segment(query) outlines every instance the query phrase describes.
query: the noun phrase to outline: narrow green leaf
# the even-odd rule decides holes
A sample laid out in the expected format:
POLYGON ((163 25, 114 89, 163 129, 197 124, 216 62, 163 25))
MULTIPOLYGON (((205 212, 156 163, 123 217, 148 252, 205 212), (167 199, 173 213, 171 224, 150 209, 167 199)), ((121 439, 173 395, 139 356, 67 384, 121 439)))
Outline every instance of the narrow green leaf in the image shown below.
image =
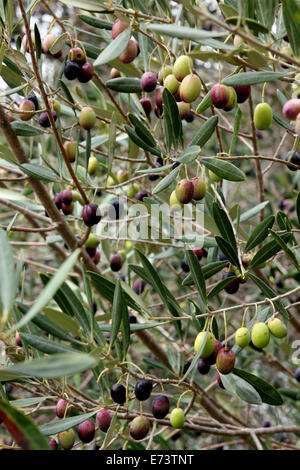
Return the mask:
POLYGON ((230 284, 230 283, 238 278, 237 276, 233 276, 223 279, 217 283, 217 285, 213 288, 211 290, 208 294, 208 298, 210 299, 212 298, 219 293, 224 290, 226 286, 230 284))
POLYGON ((193 145, 186 148, 185 150, 177 160, 178 162, 186 164, 194 162, 197 158, 201 150, 202 149, 198 146, 193 145))
POLYGON ((281 247, 291 261, 295 266, 298 271, 300 271, 299 264, 297 259, 295 255, 291 249, 290 249, 282 238, 282 237, 277 234, 274 230, 269 229, 269 231, 271 235, 279 246, 281 247))
POLYGON ((51 450, 48 442, 32 420, 22 412, 13 407, 9 402, 0 399, 0 418, 18 445, 24 450, 51 450))
POLYGON ((275 81, 286 76, 286 72, 274 72, 264 71, 262 72, 245 72, 229 76, 222 81, 223 84, 230 86, 246 86, 251 85, 262 84, 266 82, 270 82, 275 81))
POLYGON ((234 251, 235 251, 237 257, 237 246, 236 239, 234 233, 233 228, 229 219, 225 211, 219 207, 218 203, 214 201, 213 206, 213 217, 216 224, 223 239, 229 243, 234 251))
POLYGON ((236 252, 228 242, 222 238, 216 235, 215 239, 221 251, 226 257, 230 263, 237 267, 240 267, 240 265, 238 257, 236 252))
POLYGON ((268 233, 268 229, 272 227, 275 221, 275 217, 274 215, 270 215, 260 223, 257 226, 253 231, 250 236, 246 245, 244 249, 244 252, 248 252, 264 241, 267 237, 269 232, 268 233))
POLYGON ((223 32, 209 31, 192 28, 184 26, 180 26, 177 24, 171 24, 167 25, 159 23, 153 23, 147 25, 147 29, 149 29, 154 32, 173 37, 180 39, 184 39, 197 41, 202 40, 208 38, 213 38, 227 35, 223 32))
POLYGON ((227 375, 220 374, 223 386, 231 393, 235 394, 244 401, 251 404, 256 404, 258 405, 262 403, 262 399, 257 391, 253 386, 243 379, 231 373, 227 375))
POLYGON ((120 281, 118 279, 114 293, 112 311, 112 326, 110 338, 110 347, 112 347, 119 332, 122 319, 122 313, 123 309, 122 302, 122 293, 120 281))
POLYGON ((43 181, 57 182, 57 178, 53 172, 48 168, 43 167, 40 165, 29 163, 25 163, 20 165, 20 169, 26 174, 31 177, 31 178, 36 179, 43 181))
POLYGON ((10 367, 2 368, 0 370, 0 381, 12 380, 12 377, 18 378, 19 377, 36 377, 44 379, 56 378, 70 376, 82 372, 95 366, 96 362, 95 358, 85 353, 62 353, 18 363, 10 367))
POLYGON ((11 246, 8 241, 7 234, 4 230, 0 228, 0 275, 1 279, 0 286, 0 293, 2 309, 2 319, 4 325, 14 304, 17 292, 17 282, 13 252, 11 246))
POLYGON ((283 402, 282 398, 278 391, 272 386, 260 378, 252 374, 240 369, 234 368, 233 372, 236 376, 240 377, 252 385, 256 390, 259 394, 263 402, 275 406, 282 406, 283 402))
POLYGON ((282 0, 282 9, 284 22, 289 41, 294 54, 297 57, 299 54, 299 48, 300 26, 300 7, 299 3, 295 0, 282 0))
POLYGON ((131 29, 132 28, 128 27, 113 40, 109 44, 100 54, 94 62, 95 67, 106 64, 112 60, 113 60, 120 56, 127 46, 131 36, 131 29))
POLYGON ((240 182, 245 180, 245 174, 241 170, 231 163, 226 161, 215 158, 209 157, 205 157, 201 159, 201 163, 215 174, 223 179, 230 181, 236 182, 240 182))
POLYGON ((202 100, 199 104, 196 110, 196 113, 200 114, 202 113, 211 107, 212 103, 211 100, 211 96, 210 91, 209 91, 202 100))
POLYGON ((157 194, 161 192, 165 189, 169 187, 172 183, 174 181, 175 181, 177 176, 180 169, 180 165, 179 165, 160 181, 155 187, 152 192, 152 194, 157 194))
POLYGON ((149 146, 154 148, 157 146, 156 142, 154 138, 147 128, 142 124, 141 120, 131 113, 127 116, 135 128, 135 131, 138 136, 146 142, 149 146))
POLYGON ((97 18, 93 16, 87 15, 78 15, 79 18, 84 22, 89 25, 100 29, 111 30, 113 25, 113 23, 111 22, 109 22, 100 18, 97 18))
POLYGON ((205 280, 200 263, 195 253, 191 250, 186 250, 185 252, 187 257, 188 263, 194 283, 199 293, 200 301, 200 307, 201 313, 206 313, 207 303, 206 289, 205 280))
POLYGON ((138 93, 142 92, 141 83, 139 82, 141 82, 139 78, 131 77, 121 77, 119 78, 111 79, 106 81, 106 85, 109 89, 122 93, 138 93))
POLYGON ((55 354, 69 352, 77 352, 76 350, 69 347, 61 343, 46 339, 42 337, 29 334, 21 333, 21 339, 23 339, 31 346, 32 346, 38 350, 43 352, 47 354, 55 354))
POLYGON ((201 127, 200 129, 195 136, 194 136, 190 145, 197 145, 201 148, 203 148, 213 134, 219 121, 219 120, 218 116, 213 116, 207 120, 201 127))
MULTIPOLYGON (((267 261, 279 252, 281 248, 277 243, 276 241, 271 241, 267 243, 254 255, 250 265, 250 269, 251 269, 260 265, 266 262, 267 261)), ((285 242, 290 240, 291 237, 291 233, 287 233, 282 235, 282 237, 285 242)))
POLYGON ((179 144, 183 145, 182 121, 180 117, 178 107, 175 98, 165 87, 162 95, 163 109, 163 120, 165 133, 166 143, 169 150, 170 151, 172 144, 176 150, 179 144))
POLYGON ((69 429, 76 426, 94 416, 98 411, 98 410, 87 413, 81 415, 68 418, 58 420, 51 423, 48 423, 40 426, 39 429, 42 434, 46 436, 50 436, 69 429))
POLYGON ((12 332, 17 330, 28 323, 31 320, 44 308, 53 297, 56 292, 64 281, 70 271, 73 267, 77 260, 80 251, 78 248, 62 265, 46 287, 46 288, 41 291, 33 305, 23 318, 10 330, 12 332))
MULTIPOLYGON (((270 299, 272 299, 276 297, 276 293, 266 284, 259 278, 252 273, 248 273, 248 275, 251 280, 257 285, 263 294, 265 296, 270 299)), ((289 315, 287 311, 284 307, 282 302, 280 301, 274 301, 273 303, 283 317, 288 320, 289 319, 289 315)))
MULTIPOLYGON (((219 272, 228 265, 228 261, 219 261, 211 263, 210 263, 205 266, 202 267, 202 270, 205 281, 214 275, 219 272)), ((194 285, 194 282, 191 274, 188 274, 181 284, 184 286, 189 286, 194 285)))

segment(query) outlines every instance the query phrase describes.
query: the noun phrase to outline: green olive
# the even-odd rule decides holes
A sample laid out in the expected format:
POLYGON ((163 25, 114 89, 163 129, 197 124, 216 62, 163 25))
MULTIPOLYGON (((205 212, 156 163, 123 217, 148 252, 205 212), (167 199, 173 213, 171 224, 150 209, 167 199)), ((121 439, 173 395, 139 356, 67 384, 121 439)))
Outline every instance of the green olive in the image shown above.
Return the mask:
POLYGON ((171 413, 170 418, 170 423, 173 427, 178 429, 183 427, 185 420, 185 418, 183 410, 180 408, 174 408, 171 413))

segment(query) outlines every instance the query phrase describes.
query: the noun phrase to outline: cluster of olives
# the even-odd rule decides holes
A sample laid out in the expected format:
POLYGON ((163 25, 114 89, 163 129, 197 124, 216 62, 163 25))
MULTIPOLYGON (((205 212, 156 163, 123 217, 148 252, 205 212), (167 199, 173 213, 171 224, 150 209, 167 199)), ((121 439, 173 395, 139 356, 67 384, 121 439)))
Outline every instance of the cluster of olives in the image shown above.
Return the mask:
POLYGON ((284 323, 278 318, 272 317, 266 324, 262 322, 258 322, 253 325, 252 329, 251 336, 249 331, 246 327, 242 327, 237 330, 235 335, 235 339, 236 343, 239 347, 244 348, 249 345, 251 341, 254 346, 259 349, 262 349, 268 345, 270 340, 270 333, 275 337, 281 339, 287 336, 287 329, 284 323))
POLYGON ((191 180, 184 179, 178 182, 175 190, 171 193, 169 202, 171 207, 174 206, 179 206, 184 205, 189 203, 193 200, 195 201, 199 201, 203 199, 205 195, 206 191, 206 183, 204 179, 200 177, 196 177, 191 180))
MULTIPOLYGON (((203 258, 202 257, 207 255, 207 252, 203 249, 199 248, 201 249, 193 249, 194 254, 196 255, 199 261, 203 258)), ((181 263, 181 267, 184 272, 188 273, 190 270, 186 255, 185 255, 181 263)))
POLYGON ((87 62, 86 53, 79 47, 75 47, 70 50, 68 56, 67 60, 65 61, 64 68, 64 76, 69 80, 73 80, 78 79, 78 81, 82 83, 86 83, 92 79, 94 73, 94 69, 93 64, 87 62))
MULTIPOLYGON (((126 64, 131 63, 138 55, 140 51, 138 42, 134 39, 136 38, 131 38, 128 43, 127 47, 125 49, 119 57, 120 61, 126 64)), ((129 26, 125 24, 119 19, 117 19, 114 23, 112 27, 112 39, 114 39, 126 29, 129 26)), ((111 78, 115 78, 117 77, 113 77, 111 78)))
POLYGON ((232 349, 225 347, 223 347, 221 342, 215 339, 214 335, 210 332, 202 331, 197 336, 195 340, 194 347, 195 354, 202 347, 207 334, 206 341, 201 353, 200 358, 198 365, 198 371, 204 375, 208 373, 211 365, 216 364, 218 371, 222 374, 227 374, 231 373, 234 367, 235 361, 235 355, 232 349))
POLYGON ((251 91, 251 86, 242 86, 230 87, 223 84, 217 84, 212 87, 210 94, 212 104, 217 108, 228 112, 232 110, 236 107, 237 103, 243 103, 249 98, 251 91))

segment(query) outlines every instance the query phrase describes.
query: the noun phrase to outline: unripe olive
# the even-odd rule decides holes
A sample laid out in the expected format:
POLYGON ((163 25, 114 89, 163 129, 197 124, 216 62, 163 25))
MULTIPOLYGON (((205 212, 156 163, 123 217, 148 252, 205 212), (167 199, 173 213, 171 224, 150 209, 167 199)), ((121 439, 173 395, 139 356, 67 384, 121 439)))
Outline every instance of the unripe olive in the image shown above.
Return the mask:
POLYGON ((229 87, 222 84, 217 84, 212 87, 210 95, 212 104, 217 108, 219 109, 223 109, 228 103, 230 99, 230 89, 229 87))
POLYGON ((50 98, 49 101, 49 105, 50 103, 51 109, 52 109, 56 112, 57 116, 60 116, 61 110, 61 106, 59 101, 54 98, 50 98))
POLYGON ((100 242, 99 238, 95 235, 94 234, 90 234, 88 238, 85 243, 85 247, 92 248, 97 248, 99 246, 100 242))
POLYGON ((249 85, 247 86, 235 86, 234 89, 236 91, 237 97, 237 102, 240 103, 244 103, 249 97, 251 93, 251 86, 249 85))
POLYGON ((288 101, 287 101, 284 106, 283 109, 283 114, 287 119, 291 120, 295 120, 300 112, 300 99, 292 99, 288 101))
POLYGON ((120 184, 126 182, 128 180, 129 176, 127 171, 121 169, 117 171, 116 177, 117 179, 120 184))
POLYGON ((242 44, 243 46, 243 38, 240 36, 236 34, 233 41, 234 47, 238 49, 242 44))
POLYGON ((261 103, 256 106, 254 113, 254 122, 256 129, 261 130, 265 130, 269 128, 272 122, 273 118, 273 114, 272 109, 269 104, 265 103, 261 103))
POLYGON ((23 121, 25 121, 29 120, 34 116, 35 112, 35 106, 33 102, 29 100, 24 100, 20 103, 19 108, 19 118, 23 121))
POLYGON ((181 82, 187 75, 192 73, 193 69, 193 62, 191 58, 187 56, 183 55, 179 57, 178 57, 175 62, 173 68, 173 73, 177 80, 181 82))
POLYGON ((222 178, 214 173, 210 170, 209 169, 208 175, 209 173, 209 178, 210 182, 220 182, 222 178))
POLYGON ((74 47, 76 48, 72 48, 69 52, 69 59, 72 61, 77 63, 81 65, 85 64, 86 60, 86 55, 84 51, 79 47, 74 47))
POLYGON ((270 338, 270 333, 269 329, 267 325, 261 322, 255 323, 252 329, 251 339, 254 346, 260 349, 264 348, 265 347, 269 344, 270 338))
POLYGON ((54 34, 50 33, 45 36, 42 41, 42 52, 45 54, 50 54, 50 50, 52 46, 52 45, 56 39, 56 37, 54 34))
POLYGON ((300 115, 298 115, 295 123, 295 135, 296 133, 299 138, 300 136, 300 115))
POLYGON ((234 88, 233 87, 229 87, 229 91, 230 95, 228 103, 225 105, 223 109, 228 112, 235 108, 235 107, 237 103, 237 94, 234 88))
POLYGON ((64 450, 69 450, 73 447, 75 440, 75 434, 73 429, 69 429, 58 434, 58 439, 61 446, 64 450))
POLYGON ((56 405, 56 413, 57 417, 61 419, 65 417, 66 415, 66 411, 68 403, 65 399, 59 399, 56 405))
POLYGON ((229 349, 223 348, 221 349, 220 349, 217 355, 216 362, 216 366, 219 372, 224 375, 231 373, 234 367, 235 361, 235 355, 232 349, 229 349))
POLYGON ((112 27, 112 39, 114 39, 125 30, 128 26, 127 24, 121 23, 123 22, 119 19, 117 19, 114 23, 112 27))
POLYGON ((177 102, 177 105, 181 119, 185 119, 186 117, 190 111, 190 104, 182 101, 181 102, 177 102))
POLYGON ((183 204, 185 204, 189 203, 192 199, 193 198, 194 186, 192 182, 186 179, 179 181, 176 187, 175 191, 176 197, 179 202, 183 204))
POLYGON ((169 410, 169 401, 168 397, 163 395, 158 395, 160 396, 155 397, 152 403, 152 412, 153 416, 157 419, 162 419, 168 414, 169 410))
POLYGON ((121 74, 119 70, 115 68, 112 68, 110 72, 110 76, 112 80, 113 79, 121 77, 121 74))
POLYGON ((155 74, 152 72, 146 72, 142 75, 141 80, 141 87, 143 91, 149 92, 153 91, 156 87, 157 83, 157 79, 155 74))
POLYGON ((96 416, 96 421, 97 425, 102 432, 106 433, 108 430, 110 426, 112 417, 111 416, 110 412, 107 410, 102 410, 98 412, 96 416))
MULTIPOLYGON (((208 332, 207 339, 205 345, 203 349, 200 357, 203 358, 207 358, 213 354, 215 346, 215 339, 214 335, 210 332, 208 332)), ((197 336, 195 340, 194 346, 194 350, 196 354, 197 353, 202 345, 204 340, 206 336, 206 332, 202 330, 197 336)))
POLYGON ((144 416, 137 416, 131 422, 129 428, 130 434, 133 439, 138 440, 144 439, 147 435, 149 431, 150 427, 150 422, 148 418, 144 416))
POLYGON ((94 125, 96 121, 96 116, 95 112, 91 107, 87 106, 81 109, 80 113, 79 122, 81 127, 86 130, 91 130, 94 125))
POLYGON ((174 190, 171 194, 170 196, 169 203, 171 207, 175 207, 175 206, 179 208, 183 207, 182 206, 182 205, 178 200, 176 196, 176 191, 174 190))
POLYGON ((107 181, 107 186, 113 186, 115 185, 115 181, 113 177, 112 176, 108 176, 107 181))
POLYGON ((284 338, 287 334, 287 329, 284 323, 278 318, 274 318, 270 320, 267 325, 272 335, 278 338, 284 338))
POLYGON ((199 97, 201 90, 202 87, 200 79, 196 74, 190 74, 186 76, 185 76, 180 85, 180 90, 179 88, 180 96, 181 100, 188 103, 192 103, 194 101, 199 97))
POLYGON ((249 345, 250 341, 250 334, 249 330, 245 327, 241 327, 236 331, 235 338, 236 343, 239 347, 243 348, 249 345))
POLYGON ((300 73, 297 73, 295 76, 295 81, 292 86, 293 93, 297 96, 299 95, 300 89, 300 85, 295 82, 300 82, 300 73))
POLYGON ((77 429, 78 435, 80 439, 83 443, 88 443, 92 441, 94 437, 95 433, 95 426, 93 422, 89 420, 83 421, 85 422, 80 423, 77 429))
POLYGON ((72 163, 74 162, 76 158, 77 142, 73 141, 67 141, 69 142, 65 142, 64 146, 68 160, 72 163))
POLYGON ((180 408, 174 408, 171 413, 170 418, 170 422, 171 426, 177 429, 181 428, 184 426, 185 418, 184 411, 180 408))
POLYGON ((180 83, 173 74, 170 74, 166 76, 163 83, 164 87, 170 91, 173 95, 178 91, 180 84, 180 83))
POLYGON ((126 48, 119 57, 119 60, 125 64, 130 63, 136 58, 138 51, 137 45, 135 41, 131 39, 130 39, 126 48))
MULTIPOLYGON (((29 43, 27 37, 27 35, 25 34, 22 39, 22 44, 21 42, 22 47, 25 52, 30 52, 29 43)), ((33 45, 34 47, 35 45, 35 37, 34 33, 31 33, 31 38, 33 45)))
POLYGON ((196 177, 192 179, 193 187, 193 198, 195 201, 199 201, 203 199, 205 195, 206 191, 206 184, 205 180, 199 177, 196 177))
POLYGON ((90 156, 88 163, 88 174, 90 175, 94 175, 96 173, 98 166, 98 161, 96 157, 94 156, 90 156))
POLYGON ((161 85, 165 84, 164 83, 164 81, 168 75, 172 74, 172 72, 173 70, 171 65, 167 65, 162 67, 161 68, 158 73, 158 80, 161 85))

